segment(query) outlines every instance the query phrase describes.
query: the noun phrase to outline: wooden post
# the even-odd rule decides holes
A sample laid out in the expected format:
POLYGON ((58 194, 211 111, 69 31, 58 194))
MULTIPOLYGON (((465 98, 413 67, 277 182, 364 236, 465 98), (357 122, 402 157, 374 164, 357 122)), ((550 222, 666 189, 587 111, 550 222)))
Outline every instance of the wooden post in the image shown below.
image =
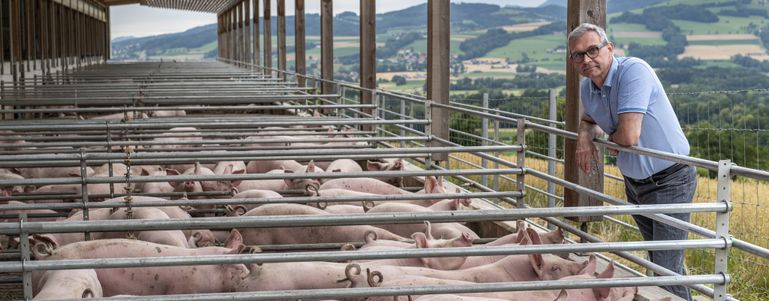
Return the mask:
POLYGON ((240 65, 241 62, 243 62, 243 52, 242 54, 243 46, 243 40, 242 36, 243 32, 243 14, 242 7, 239 2, 239 4, 234 5, 233 10, 235 14, 235 37, 236 57, 237 65, 240 65))
MULTIPOLYGON (((360 0, 360 77, 360 84, 362 88, 376 89, 376 0, 360 0)), ((373 98, 373 93, 366 91, 362 91, 361 98, 361 104, 372 104, 373 98)), ((370 131, 372 127, 371 125, 364 125, 361 130, 370 131)), ((365 113, 369 114, 373 113, 371 109, 364 109, 365 113)))
MULTIPOLYGON (((428 86, 427 95, 427 99, 435 103, 444 104, 448 105, 449 101, 449 69, 450 59, 449 55, 450 29, 450 0, 428 0, 428 59, 427 80, 428 86)), ((431 136, 449 140, 449 112, 446 108, 430 107, 430 114, 431 123, 429 126, 431 136)), ((448 160, 448 153, 436 153, 432 155, 432 161, 444 161, 448 160)), ((430 147, 440 147, 444 145, 439 142, 434 140, 430 140, 430 147)))
POLYGON ((47 12, 47 4, 43 0, 39 0, 38 4, 40 16, 39 22, 39 35, 41 66, 41 70, 44 75, 49 74, 48 63, 47 65, 49 55, 48 51, 47 30, 47 26, 49 19, 47 12))
POLYGON ((9 28, 10 38, 10 55, 11 53, 10 65, 14 83, 17 83, 19 78, 19 64, 21 60, 21 52, 20 37, 21 33, 20 26, 19 0, 10 0, 10 9, 9 13, 10 17, 10 24, 9 28))
POLYGON ((250 64, 252 63, 252 59, 253 57, 251 51, 251 25, 252 21, 250 18, 250 6, 251 0, 244 0, 243 3, 244 3, 245 27, 245 60, 244 58, 245 63, 250 64))
MULTIPOLYGON (((305 4, 304 0, 295 0, 295 71, 297 74, 304 75, 306 74, 306 56, 305 17, 305 4)), ((305 87, 305 78, 297 76, 298 87, 305 87)))
POLYGON ((277 0, 277 16, 278 56, 278 70, 280 70, 279 76, 281 79, 285 79, 286 63, 287 59, 286 54, 286 29, 285 6, 285 0, 277 0))
MULTIPOLYGON (((272 67, 272 43, 271 20, 271 0, 264 0, 264 15, 263 19, 264 23, 264 66, 268 69, 272 67)), ((272 73, 270 70, 266 70, 267 75, 272 73)))
MULTIPOLYGON (((5 36, 4 32, 6 27, 5 24, 4 19, 0 18, 0 75, 4 75, 5 73, 4 62, 5 64, 5 49, 4 36, 5 36)), ((5 4, 6 3, 0 2, 0 16, 3 16, 6 9, 5 6, 4 8, 5 4)))
POLYGON ((230 27, 231 31, 230 32, 231 54, 231 60, 237 62, 237 53, 238 49, 237 44, 237 19, 236 8, 232 7, 230 10, 230 27))
MULTIPOLYGON (((602 27, 606 27, 606 0, 568 0, 567 32, 570 32, 580 24, 586 22, 595 24, 602 27)), ((598 170, 591 175, 586 174, 580 171, 576 163, 576 140, 565 139, 565 180, 599 191, 603 192, 603 162, 598 162, 598 170)), ((579 73, 571 64, 567 62, 566 108, 565 113, 565 130, 574 132, 578 130, 582 112, 580 100, 579 83, 580 77, 579 73)), ((586 196, 582 196, 573 190, 565 189, 564 194, 564 207, 587 206, 597 206, 604 205, 602 201, 586 196)), ((570 217, 571 220, 582 222, 602 220, 601 216, 570 217)), ((604 158, 601 151, 598 158, 604 158)))
POLYGON ((32 12, 33 6, 32 8, 33 2, 27 0, 23 1, 23 5, 25 20, 24 32, 26 48, 26 71, 31 73, 32 69, 32 63, 34 59, 33 50, 34 52, 34 36, 32 20, 33 18, 32 12))
POLYGON ((253 15, 252 19, 253 25, 253 59, 254 65, 259 66, 261 61, 260 48, 260 38, 259 13, 260 9, 259 8, 259 4, 260 0, 253 0, 253 15))
MULTIPOLYGON (((334 62, 333 47, 333 4, 332 0, 321 0, 321 79, 332 81, 333 79, 334 62)), ((333 85, 327 82, 323 82, 321 86, 321 94, 328 94, 332 93, 333 85)))

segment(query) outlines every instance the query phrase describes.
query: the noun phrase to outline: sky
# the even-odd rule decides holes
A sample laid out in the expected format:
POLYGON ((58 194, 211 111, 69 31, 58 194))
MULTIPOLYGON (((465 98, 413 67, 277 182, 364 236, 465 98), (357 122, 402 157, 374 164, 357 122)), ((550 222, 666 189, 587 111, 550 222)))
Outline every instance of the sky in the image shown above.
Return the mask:
MULTIPOLYGON (((112 38, 124 37, 128 36, 139 37, 184 31, 191 28, 216 22, 216 15, 211 13, 201 13, 155 8, 137 5, 111 6, 111 34, 112 38)), ((379 0, 377 4, 377 14, 406 8, 427 2, 426 0, 379 0)), ((488 3, 500 5, 514 5, 528 7, 541 5, 546 0, 451 0, 452 2, 477 3, 488 3)), ((358 12, 359 1, 351 0, 342 0, 333 2, 335 14, 347 11, 358 12)), ((307 13, 319 13, 320 0, 310 0, 305 2, 307 13)), ((294 8, 292 0, 287 0, 286 5, 286 11, 288 15, 293 15, 294 8)), ((276 15, 276 5, 274 0, 272 4, 273 15, 276 15)))

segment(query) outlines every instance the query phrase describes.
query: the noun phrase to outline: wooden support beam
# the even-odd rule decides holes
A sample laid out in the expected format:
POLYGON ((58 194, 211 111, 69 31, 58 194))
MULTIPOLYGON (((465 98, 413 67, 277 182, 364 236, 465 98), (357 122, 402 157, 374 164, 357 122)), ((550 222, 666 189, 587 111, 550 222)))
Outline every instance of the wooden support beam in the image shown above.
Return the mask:
POLYGON ((259 23, 260 25, 259 14, 260 9, 259 2, 262 0, 253 0, 253 14, 252 18, 253 26, 253 50, 254 54, 253 59, 254 65, 258 66, 261 65, 260 44, 260 28, 259 23))
MULTIPOLYGON (((444 104, 448 105, 449 101, 449 76, 450 52, 449 54, 450 31, 450 0, 428 0, 428 59, 427 80, 428 84, 427 99, 435 103, 444 104)), ((429 126, 429 131, 431 136, 449 140, 449 111, 444 108, 431 107, 429 111, 431 123, 429 126)), ((434 153, 431 158, 434 161, 448 161, 448 153, 434 153)), ((430 140, 430 146, 437 147, 446 146, 435 140, 430 140)))
MULTIPOLYGON (((360 68, 360 84, 362 88, 376 89, 376 0, 360 0, 360 68)), ((363 90, 361 97, 361 104, 373 104, 373 93, 363 90)), ((364 125, 361 130, 368 131, 372 129, 371 125, 364 125)), ((365 109, 364 112, 370 114, 372 113, 372 109, 365 109)))
MULTIPOLYGON (((306 75, 306 42, 305 19, 305 0, 295 0, 295 72, 302 75, 306 75)), ((305 78, 301 77, 297 77, 298 86, 305 87, 305 78)))
MULTIPOLYGON (((266 68, 272 68, 272 43, 271 20, 271 0, 264 0, 264 15, 263 19, 264 23, 264 46, 263 44, 264 52, 264 63, 263 63, 266 68)), ((271 74, 271 71, 265 71, 269 74, 271 74)))
POLYGON ((110 7, 104 7, 104 13, 106 20, 104 23, 102 28, 103 32, 102 34, 103 38, 103 42, 102 57, 105 62, 111 58, 111 18, 110 7))
POLYGON ((278 70, 283 71, 279 75, 280 78, 285 79, 286 77, 285 73, 287 60, 286 53, 286 28, 285 5, 285 0, 277 0, 277 34, 278 66, 278 70))
POLYGON ((23 27, 23 34, 24 52, 23 56, 26 63, 26 72, 32 72, 32 63, 31 65, 32 57, 32 52, 33 47, 31 35, 32 27, 31 21, 32 19, 30 5, 30 1, 24 0, 26 1, 22 1, 23 17, 24 19, 22 27, 23 27))
POLYGON ((48 34, 47 30, 48 26, 49 18, 47 10, 47 2, 43 0, 39 0, 38 3, 40 14, 39 35, 40 47, 41 69, 44 75, 46 75, 50 72, 48 62, 49 55, 48 50, 48 34))
POLYGON ((238 4, 234 6, 233 11, 235 14, 235 46, 236 56, 235 58, 238 62, 238 66, 243 60, 243 36, 242 38, 243 32, 243 16, 242 5, 238 4))
POLYGON ((251 0, 243 0, 244 6, 245 28, 245 39, 244 43, 245 47, 245 58, 244 60, 246 64, 251 64, 253 57, 251 50, 251 38, 252 36, 251 31, 251 26, 252 22, 251 17, 251 0))
MULTIPOLYGON (((332 81, 334 78, 333 73, 334 69, 333 40, 333 0, 321 0, 321 79, 332 81)), ((321 94, 329 94, 333 93, 333 88, 331 84, 324 81, 321 85, 321 94)))
POLYGON ((19 0, 10 0, 10 9, 9 13, 10 19, 10 24, 9 28, 10 36, 10 50, 11 58, 10 65, 14 83, 16 83, 20 77, 20 72, 22 69, 20 65, 21 59, 21 34, 22 32, 20 27, 21 23, 20 18, 21 15, 20 10, 19 0))
POLYGON ((237 20, 236 17, 236 12, 234 8, 229 9, 229 26, 230 30, 229 39, 230 39, 229 43, 230 43, 229 47, 231 48, 230 53, 230 60, 237 60, 237 39, 236 24, 237 20))
MULTIPOLYGON (((606 24, 606 0, 568 0, 567 31, 568 33, 582 23, 592 23, 605 28, 606 24)), ((576 162, 576 140, 565 139, 565 176, 566 180, 597 191, 603 191, 603 162, 598 162, 597 172, 590 175, 581 172, 576 162)), ((567 131, 578 132, 582 111, 579 87, 580 75, 573 65, 567 64, 566 68, 567 74, 566 92, 565 127, 567 131)), ((573 190, 564 189, 564 207, 589 206, 600 206, 604 203, 597 199, 586 196, 582 196, 573 190)), ((603 220, 600 216, 592 216, 588 217, 570 217, 569 219, 582 222, 603 220)), ((601 151, 598 158, 603 158, 603 152, 601 151)))
MULTIPOLYGON (((4 40, 5 36, 5 28, 7 28, 5 22, 5 18, 0 17, 0 75, 5 75, 5 44, 4 40)), ((5 11, 7 11, 6 4, 8 2, 2 1, 0 3, 0 16, 3 16, 5 11)))

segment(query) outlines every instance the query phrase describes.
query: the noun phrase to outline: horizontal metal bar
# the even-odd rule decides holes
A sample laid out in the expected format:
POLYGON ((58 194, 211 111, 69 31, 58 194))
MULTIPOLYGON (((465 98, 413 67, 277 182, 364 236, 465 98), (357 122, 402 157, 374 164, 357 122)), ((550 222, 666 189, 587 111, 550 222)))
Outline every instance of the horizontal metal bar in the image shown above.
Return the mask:
MULTIPOLYGON (((275 203, 296 203, 301 204, 306 203, 325 202, 331 204, 341 202, 382 201, 425 200, 440 199, 460 199, 483 198, 516 197, 521 196, 520 192, 515 191, 511 192, 495 192, 428 194, 371 195, 351 196, 343 196, 327 197, 323 196, 268 198, 241 198, 219 199, 173 200, 163 200, 162 204, 150 201, 130 201, 130 207, 184 206, 201 205, 231 205, 235 204, 252 205, 259 205, 275 203)), ((126 204, 121 202, 90 202, 86 204, 73 203, 16 204, 10 204, 0 205, 0 211, 7 210, 28 210, 45 209, 60 210, 89 208, 93 209, 102 208, 115 208, 126 207, 126 204)))
POLYGON ((159 266, 210 265, 235 264, 253 264, 316 261, 329 261, 336 262, 352 260, 370 260, 398 258, 446 257, 455 256, 488 256, 538 254, 572 252, 627 251, 656 250, 677 250, 711 248, 726 248, 726 241, 718 239, 709 240, 682 240, 604 243, 578 244, 530 245, 436 248, 421 248, 373 251, 362 250, 351 252, 308 252, 277 254, 266 253, 262 254, 176 256, 160 257, 118 258, 43 260, 24 263, 7 263, 0 264, 0 272, 14 272, 92 268, 115 268, 159 266))
POLYGON ((163 152, 151 153, 147 152, 125 153, 99 153, 69 154, 29 155, 18 155, 0 156, 0 161, 51 160, 118 160, 130 159, 135 160, 141 159, 204 158, 214 158, 225 159, 235 157, 250 157, 257 158, 266 156, 285 155, 306 155, 310 154, 321 155, 336 155, 343 154, 347 155, 374 154, 389 154, 393 155, 423 153, 481 152, 482 151, 498 152, 509 151, 516 151, 522 148, 518 145, 513 145, 509 146, 490 146, 468 147, 433 147, 411 148, 377 149, 355 150, 301 150, 297 151, 287 150, 275 151, 271 152, 259 151, 215 152, 163 152))
POLYGON ((129 178, 119 175, 111 177, 75 177, 53 178, 36 178, 12 180, 0 180, 0 186, 33 185, 80 184, 115 183, 124 183, 128 182, 135 183, 160 182, 176 182, 192 180, 199 181, 226 181, 292 179, 326 179, 372 177, 399 177, 432 176, 473 175, 516 174, 522 173, 522 169, 488 169, 482 170, 470 169, 468 170, 447 170, 441 171, 421 170, 399 171, 381 171, 347 172, 303 173, 270 173, 248 174, 208 175, 197 175, 191 174, 187 175, 145 176, 133 176, 129 178))
POLYGON ((244 228, 282 227, 328 226, 359 225, 367 224, 374 225, 382 224, 419 223, 429 221, 434 223, 445 222, 467 222, 513 220, 532 217, 615 215, 634 214, 700 212, 726 212, 726 204, 716 203, 702 204, 640 205, 586 207, 572 208, 545 208, 502 210, 488 210, 440 212, 385 213, 311 216, 307 215, 297 216, 273 216, 214 218, 199 218, 187 220, 121 220, 99 221, 72 221, 65 223, 50 222, 0 223, 0 234, 16 234, 20 231, 32 234, 41 233, 52 233, 161 230, 182 229, 221 229, 244 228))
POLYGON ((69 123, 64 123, 42 122, 44 124, 30 125, 17 125, 10 123, 0 124, 0 130, 43 131, 59 131, 70 132, 76 130, 128 130, 151 129, 167 129, 171 127, 195 127, 211 129, 231 129, 254 128, 288 126, 302 125, 317 126, 335 126, 341 124, 352 125, 372 125, 395 124, 429 124, 428 120, 382 120, 360 119, 351 119, 328 121, 323 120, 289 121, 272 121, 254 118, 252 120, 240 122, 233 122, 225 121, 213 123, 199 123, 181 122, 169 123, 168 121, 162 122, 148 122, 140 120, 136 120, 127 122, 115 121, 99 121, 90 123, 82 122, 77 124, 69 123))
POLYGON ((11 106, 72 105, 100 105, 104 106, 127 105, 132 105, 138 103, 149 105, 186 104, 227 104, 268 102, 325 98, 336 98, 340 95, 332 94, 320 94, 316 95, 300 94, 292 95, 265 95, 231 96, 224 95, 212 96, 184 96, 176 98, 168 97, 111 97, 107 98, 99 97, 81 97, 70 99, 58 99, 52 100, 28 98, 21 100, 0 100, 0 105, 11 106))
POLYGON ((349 288, 307 290, 269 291, 228 293, 131 297, 96 298, 95 301, 111 301, 153 300, 164 301, 193 300, 199 301, 254 300, 312 299, 333 299, 356 298, 375 296, 412 296, 436 294, 452 294, 475 293, 502 291, 526 291, 572 289, 603 287, 661 286, 662 285, 689 285, 702 283, 713 284, 725 284, 728 278, 724 275, 698 275, 696 276, 677 276, 591 279, 535 281, 528 281, 497 283, 477 283, 464 285, 421 286, 405 287, 349 288))
POLYGON ((356 104, 350 104, 346 105, 271 105, 249 106, 208 106, 204 107, 196 106, 173 106, 151 107, 142 106, 138 107, 133 106, 121 107, 106 107, 68 108, 64 107, 60 108, 30 109, 1 109, 0 113, 113 113, 130 112, 134 111, 139 112, 150 112, 161 111, 180 110, 201 112, 212 111, 237 111, 241 112, 245 110, 285 110, 308 109, 338 109, 361 108, 376 108, 376 105, 356 104))

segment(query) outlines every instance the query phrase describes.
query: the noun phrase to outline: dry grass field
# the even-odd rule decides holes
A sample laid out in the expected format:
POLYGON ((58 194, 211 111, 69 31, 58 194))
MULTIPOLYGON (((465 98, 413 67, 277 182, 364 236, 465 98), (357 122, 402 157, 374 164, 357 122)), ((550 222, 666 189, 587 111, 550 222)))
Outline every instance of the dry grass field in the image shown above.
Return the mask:
MULTIPOLYGON (((688 58, 692 58, 706 60, 729 60, 731 57, 739 54, 744 55, 749 55, 759 53, 765 53, 761 46, 756 44, 744 45, 739 45, 733 44, 731 45, 694 45, 686 46, 684 53, 680 54, 678 57, 679 59, 688 58)), ((760 60, 764 59, 762 55, 760 59, 753 56, 752 57, 760 60)))
MULTIPOLYGON (((769 193, 769 182, 739 177, 731 181, 731 198, 734 208, 730 216, 730 234, 734 237, 769 249, 769 202, 766 198, 769 193)), ((732 247, 729 259, 729 270, 732 280, 729 286, 729 293, 740 300, 759 301, 766 301, 769 294, 769 261, 732 247)), ((589 224, 591 232, 607 241, 637 241, 642 239, 636 231, 607 221, 589 224)), ((687 266, 691 274, 713 274, 713 251, 689 250, 687 254, 687 266)), ((706 177, 699 177, 695 203, 715 202, 717 181, 706 177)), ((606 177, 604 192, 616 198, 624 199, 624 185, 620 182, 606 177)), ((714 230, 715 213, 697 213, 692 215, 692 223, 714 230)), ((546 196, 529 189, 527 192, 526 203, 534 207, 546 206, 546 196)), ((527 158, 525 167, 547 172, 547 162, 539 159, 527 158)), ((526 176, 526 184, 546 191, 547 182, 533 176, 526 176)), ((461 159, 480 165, 480 158, 471 154, 459 154, 461 159)), ((500 190, 514 190, 514 183, 501 181, 500 190)), ((606 166, 605 174, 620 175, 619 170, 614 166, 606 166)), ((455 160, 451 162, 452 168, 474 168, 455 160)), ((615 256, 616 260, 631 267, 640 268, 630 262, 615 256)), ((634 224, 630 216, 614 216, 627 223, 634 224)), ((559 177, 563 177, 563 166, 558 164, 557 173, 559 177)), ((515 162, 515 157, 502 155, 505 160, 515 162)), ((557 187, 557 195, 563 195, 563 188, 557 187)), ((700 239, 697 235, 690 234, 690 239, 700 239)), ((645 256, 644 252, 634 252, 640 256, 645 256)))
POLYGON ((518 32, 531 31, 536 29, 542 26, 549 24, 550 23, 545 21, 541 21, 539 22, 525 23, 502 27, 502 29, 506 30, 508 32, 518 32))

